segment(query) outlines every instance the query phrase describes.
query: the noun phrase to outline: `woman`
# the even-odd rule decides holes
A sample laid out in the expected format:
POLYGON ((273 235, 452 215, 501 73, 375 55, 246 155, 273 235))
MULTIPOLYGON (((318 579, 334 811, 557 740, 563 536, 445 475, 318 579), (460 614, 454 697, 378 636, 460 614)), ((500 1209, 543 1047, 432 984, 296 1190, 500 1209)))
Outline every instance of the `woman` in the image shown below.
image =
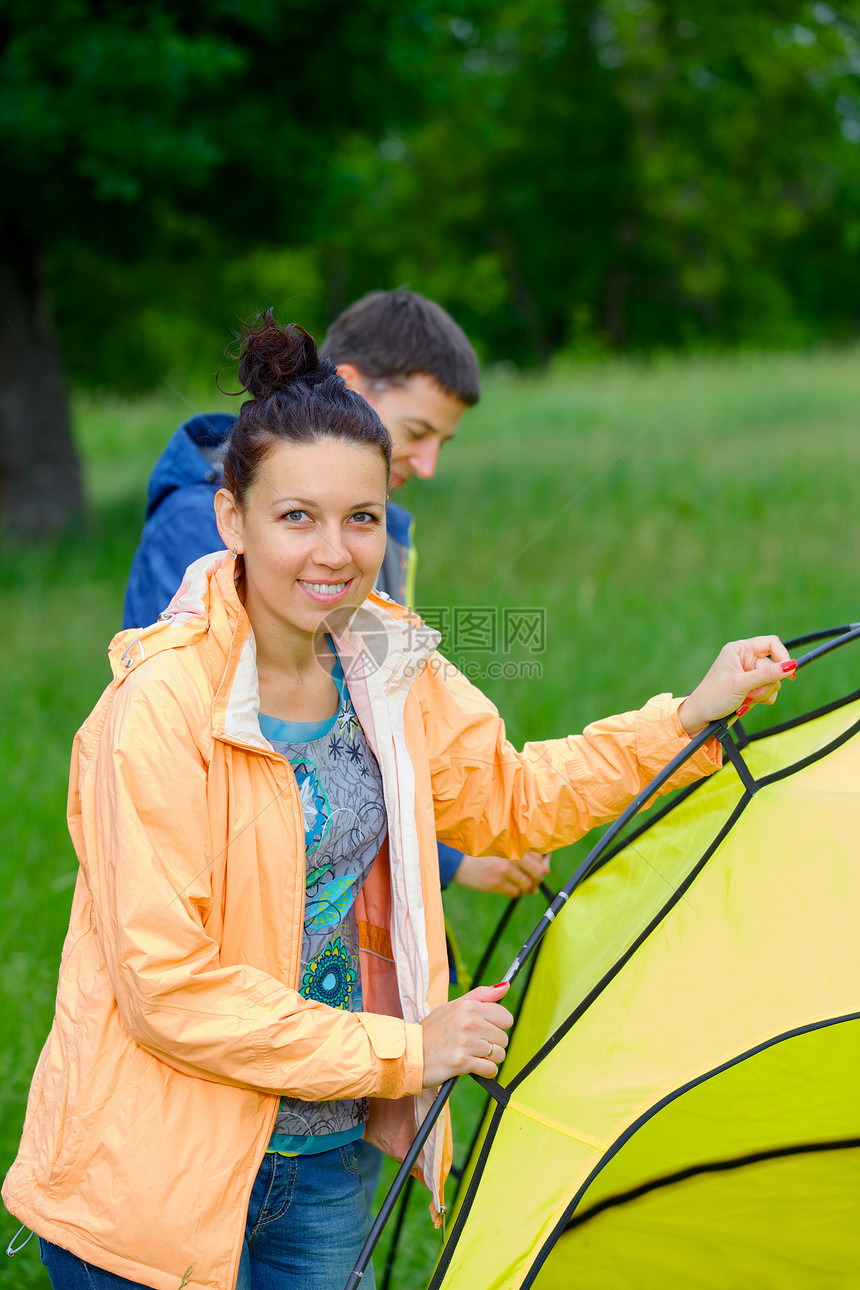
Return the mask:
MULTIPOLYGON (((596 723, 583 735, 513 750, 494 707, 433 651, 434 640, 406 612, 370 594, 383 551, 390 442, 375 413, 343 384, 300 327, 277 328, 270 314, 246 335, 238 374, 249 394, 232 437, 216 509, 227 551, 194 564, 161 623, 117 637, 110 650, 115 678, 75 742, 68 818, 81 865, 60 975, 55 1022, 34 1076, 21 1149, 3 1190, 8 1208, 37 1233, 54 1287, 281 1287, 334 1290, 345 1282, 363 1240, 366 1217, 354 1146, 362 1136, 402 1157, 436 1085, 455 1074, 496 1075, 512 1017, 500 1002, 507 987, 483 988, 447 1004, 447 969, 435 847, 437 835, 474 854, 550 851, 617 813, 690 736, 747 701, 771 702, 792 663, 775 637, 727 645, 700 686, 683 702, 660 696, 640 711, 596 723)), ((427 1141, 420 1168, 438 1213, 451 1154, 445 1123, 427 1141)), ((714 769, 719 753, 708 747, 683 773, 687 780, 714 769)))

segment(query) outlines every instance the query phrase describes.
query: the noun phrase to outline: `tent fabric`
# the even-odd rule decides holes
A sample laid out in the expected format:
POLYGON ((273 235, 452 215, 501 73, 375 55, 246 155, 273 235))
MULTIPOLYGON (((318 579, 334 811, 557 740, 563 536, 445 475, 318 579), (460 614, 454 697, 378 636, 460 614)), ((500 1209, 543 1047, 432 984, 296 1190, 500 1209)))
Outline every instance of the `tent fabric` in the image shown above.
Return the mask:
POLYGON ((627 1290, 755 1286, 757 1290, 826 1290, 860 1285, 860 693, 816 713, 755 737, 714 776, 680 796, 582 881, 540 945, 496 1092, 470 1158, 431 1290, 561 1290, 627 1290))

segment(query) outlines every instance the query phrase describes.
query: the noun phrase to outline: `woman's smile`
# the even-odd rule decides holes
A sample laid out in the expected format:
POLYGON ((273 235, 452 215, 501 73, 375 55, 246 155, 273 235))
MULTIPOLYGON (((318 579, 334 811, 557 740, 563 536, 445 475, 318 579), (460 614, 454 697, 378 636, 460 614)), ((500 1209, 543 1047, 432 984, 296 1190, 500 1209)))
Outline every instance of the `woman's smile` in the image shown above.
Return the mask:
POLYGON ((298 579, 299 585, 303 587, 313 599, 325 604, 337 603, 351 585, 352 579, 342 582, 319 582, 302 579, 298 579))

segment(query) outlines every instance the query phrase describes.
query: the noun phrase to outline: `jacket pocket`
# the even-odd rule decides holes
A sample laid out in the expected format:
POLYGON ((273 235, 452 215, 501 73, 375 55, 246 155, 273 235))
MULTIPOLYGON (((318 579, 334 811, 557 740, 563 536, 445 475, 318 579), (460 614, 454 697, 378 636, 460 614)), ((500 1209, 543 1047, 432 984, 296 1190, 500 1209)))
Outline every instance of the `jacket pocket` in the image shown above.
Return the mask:
POLYGON ((134 1096, 139 1075, 150 1056, 127 1036, 120 1036, 102 1056, 97 1071, 92 1071, 88 1085, 76 1094, 83 1103, 78 1114, 69 1106, 64 1123, 58 1130, 57 1151, 47 1177, 48 1186, 61 1194, 69 1193, 89 1166, 108 1129, 121 1117, 122 1108, 134 1096))

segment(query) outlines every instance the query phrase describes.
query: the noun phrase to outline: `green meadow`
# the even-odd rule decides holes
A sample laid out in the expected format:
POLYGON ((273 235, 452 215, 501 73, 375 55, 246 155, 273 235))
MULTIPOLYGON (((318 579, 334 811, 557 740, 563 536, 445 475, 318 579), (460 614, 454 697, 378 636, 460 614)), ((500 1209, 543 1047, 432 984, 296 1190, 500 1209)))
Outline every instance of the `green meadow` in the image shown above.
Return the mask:
MULTIPOLYGON (((492 370, 481 405, 468 413, 432 482, 412 482, 398 499, 415 512, 419 553, 417 602, 443 630, 443 648, 498 703, 514 742, 577 730, 599 715, 636 706, 661 689, 682 693, 694 685, 725 639, 764 632, 790 637, 860 619, 857 530, 860 513, 860 436, 857 423, 858 353, 823 351, 809 354, 609 362, 555 369, 537 378, 492 370)), ((0 830, 2 999, 0 1003, 0 1162, 5 1169, 15 1153, 31 1071, 50 1024, 57 966, 70 904, 76 864, 64 821, 69 750, 75 732, 109 679, 105 650, 120 621, 125 578, 140 530, 148 471, 174 426, 194 409, 236 408, 213 388, 179 392, 168 388, 135 402, 89 397, 75 401, 75 429, 91 500, 90 520, 62 541, 30 550, 7 544, 0 572, 3 637, 0 830)), ((857 655, 845 650, 784 686, 776 710, 782 719, 858 685, 857 655)), ((447 903, 454 933, 466 962, 473 964, 506 902, 455 888, 447 903)), ((395 1290, 418 1290, 439 1245, 419 1199, 409 1218, 395 1290)), ((488 980, 496 980, 540 914, 540 898, 520 902, 488 980)), ((0 1263, 0 1287, 48 1287, 32 1242, 17 1258, 0 1263)), ((465 1144, 479 1104, 473 1087, 458 1090, 454 1107, 458 1141, 465 1144)), ((561 886, 587 842, 553 857, 551 884, 561 886)), ((747 722, 753 729, 772 720, 761 708, 747 722)), ((4 1247, 18 1226, 6 1215, 4 1247)))

